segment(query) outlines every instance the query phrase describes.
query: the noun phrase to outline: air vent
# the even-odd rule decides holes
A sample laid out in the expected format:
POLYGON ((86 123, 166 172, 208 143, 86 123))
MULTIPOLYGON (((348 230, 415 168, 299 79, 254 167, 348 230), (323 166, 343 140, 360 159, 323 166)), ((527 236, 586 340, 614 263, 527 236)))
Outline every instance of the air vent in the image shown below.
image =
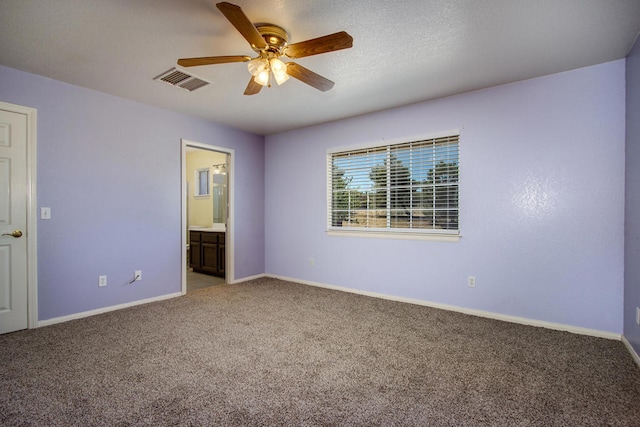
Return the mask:
POLYGON ((174 67, 154 78, 156 80, 181 88, 190 92, 210 84, 210 83, 199 78, 179 70, 174 67))

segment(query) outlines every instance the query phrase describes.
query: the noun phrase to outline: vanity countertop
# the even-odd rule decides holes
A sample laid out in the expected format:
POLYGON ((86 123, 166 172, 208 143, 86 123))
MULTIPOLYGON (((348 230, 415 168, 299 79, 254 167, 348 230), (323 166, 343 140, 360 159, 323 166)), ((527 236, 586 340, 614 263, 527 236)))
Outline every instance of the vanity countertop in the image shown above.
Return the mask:
POLYGON ((212 232, 225 232, 226 228, 225 224, 213 224, 213 226, 211 227, 197 226, 192 226, 188 227, 189 232, 190 231, 212 232))

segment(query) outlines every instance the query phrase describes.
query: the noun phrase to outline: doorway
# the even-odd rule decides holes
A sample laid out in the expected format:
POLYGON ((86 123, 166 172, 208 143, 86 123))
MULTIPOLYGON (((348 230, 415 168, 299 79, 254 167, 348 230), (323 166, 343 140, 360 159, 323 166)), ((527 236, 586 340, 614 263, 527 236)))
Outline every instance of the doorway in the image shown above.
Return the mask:
POLYGON ((233 243, 233 230, 234 150, 228 148, 209 145, 182 139, 182 295, 192 290, 234 282, 233 243))

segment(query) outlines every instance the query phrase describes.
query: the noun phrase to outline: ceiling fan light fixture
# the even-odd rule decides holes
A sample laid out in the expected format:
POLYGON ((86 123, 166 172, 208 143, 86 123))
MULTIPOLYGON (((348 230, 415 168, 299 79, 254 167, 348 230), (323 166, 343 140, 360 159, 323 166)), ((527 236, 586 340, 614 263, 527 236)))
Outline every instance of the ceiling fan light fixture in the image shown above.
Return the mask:
POLYGON ((280 60, 276 58, 272 58, 270 61, 270 66, 273 72, 276 73, 286 73, 286 65, 280 60))
POLYGON ((289 79, 289 75, 287 73, 287 65, 280 60, 276 58, 272 58, 270 61, 270 67, 274 75, 276 81, 278 85, 280 85, 285 82, 289 79))
POLYGON ((285 82, 289 79, 289 75, 285 73, 279 74, 278 74, 274 72, 274 76, 277 83, 279 85, 283 84, 285 82))
POLYGON ((268 68, 264 68, 254 77, 254 81, 259 84, 263 86, 267 86, 269 83, 269 70, 268 68))
POLYGON ((255 58, 248 62, 248 70, 254 77, 259 75, 262 71, 266 69, 268 65, 268 61, 266 59, 262 58, 255 58))

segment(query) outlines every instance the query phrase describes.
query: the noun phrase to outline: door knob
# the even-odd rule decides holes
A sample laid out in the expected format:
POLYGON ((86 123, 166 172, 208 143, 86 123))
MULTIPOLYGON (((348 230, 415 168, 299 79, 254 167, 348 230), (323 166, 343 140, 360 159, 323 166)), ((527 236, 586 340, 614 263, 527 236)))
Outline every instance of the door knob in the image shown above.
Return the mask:
POLYGON ((5 233, 1 235, 4 236, 11 236, 15 238, 19 238, 20 237, 23 235, 22 231, 18 230, 16 230, 11 233, 5 233))

